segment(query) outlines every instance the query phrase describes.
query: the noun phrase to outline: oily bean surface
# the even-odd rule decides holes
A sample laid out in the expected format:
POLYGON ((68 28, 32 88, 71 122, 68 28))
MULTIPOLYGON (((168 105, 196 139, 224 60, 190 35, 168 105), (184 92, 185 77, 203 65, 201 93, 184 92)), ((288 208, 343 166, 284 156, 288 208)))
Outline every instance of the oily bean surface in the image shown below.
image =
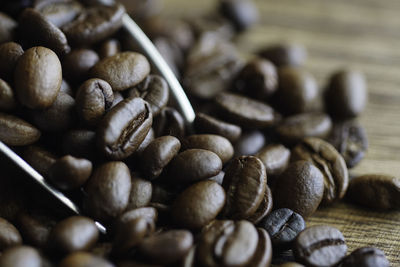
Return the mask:
POLYGON ((197 113, 193 125, 197 134, 214 134, 222 136, 228 139, 232 143, 238 140, 241 135, 242 131, 240 127, 238 126, 218 119, 203 113, 197 113))
POLYGON ((19 232, 16 227, 9 222, 7 220, 0 217, 0 251, 2 251, 10 247, 22 244, 22 238, 19 232))
POLYGON ((243 133, 241 137, 237 141, 234 146, 235 156, 248 155, 253 155, 260 151, 264 146, 266 142, 266 140, 265 136, 261 131, 257 130, 251 130, 253 131, 248 131, 243 133))
POLYGON ((267 185, 265 190, 264 197, 256 211, 250 216, 246 219, 256 225, 257 224, 266 216, 271 212, 273 207, 273 203, 272 192, 268 185, 267 185))
POLYGON ((38 250, 32 247, 28 246, 24 246, 20 245, 22 246, 17 246, 10 248, 3 252, 0 258, 0 266, 5 267, 42 267, 43 261, 40 255, 38 250))
POLYGON ((147 206, 150 202, 151 201, 153 188, 152 183, 139 177, 136 177, 132 175, 132 181, 131 190, 129 198, 129 201, 126 210, 129 210, 147 206))
POLYGON ((384 252, 377 248, 373 247, 364 247, 355 250, 349 255, 344 259, 340 265, 340 267, 355 267, 359 266, 370 267, 389 267, 390 264, 385 255, 384 252))
POLYGON ((17 117, 0 112, 0 140, 6 144, 12 146, 22 146, 32 144, 36 142, 41 136, 41 132, 35 127, 29 123, 17 117))
POLYGON ((280 144, 273 144, 265 147, 258 152, 255 156, 259 158, 263 163, 266 169, 267 175, 278 175, 282 173, 287 167, 289 163, 291 153, 289 149, 284 146, 280 144))

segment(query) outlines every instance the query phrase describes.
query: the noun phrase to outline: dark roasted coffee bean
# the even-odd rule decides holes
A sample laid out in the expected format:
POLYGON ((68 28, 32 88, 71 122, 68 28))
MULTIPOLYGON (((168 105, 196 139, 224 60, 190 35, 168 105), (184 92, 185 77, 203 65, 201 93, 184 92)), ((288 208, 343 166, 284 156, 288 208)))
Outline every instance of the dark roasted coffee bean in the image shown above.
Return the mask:
POLYGON ((349 118, 357 116, 364 110, 368 100, 368 94, 366 86, 366 81, 364 76, 361 72, 354 70, 343 70, 336 73, 331 77, 325 96, 326 108, 333 117, 345 118, 349 118))
POLYGON ((50 169, 49 178, 53 184, 55 184, 59 189, 66 190, 70 190, 75 189, 83 185, 88 179, 91 174, 92 170, 92 164, 89 160, 85 159, 76 158, 72 156, 68 155, 59 159, 52 165, 50 169))
MULTIPOLYGON (((1 44, 0 47, 0 76, 8 81, 12 81, 14 70, 16 66, 18 59, 23 55, 24 51, 20 45, 16 43, 12 42, 6 42, 8 43, 1 44)), ((2 98, 1 96, 0 99, 2 98)))
POLYGON ((305 222, 302 216, 291 210, 286 208, 282 208, 273 211, 265 218, 260 222, 259 226, 265 229, 270 235, 273 247, 278 250, 287 249, 291 246, 292 242, 300 232, 304 230, 305 226, 305 222))
POLYGON ((38 250, 32 247, 26 246, 15 246, 4 251, 0 258, 0 266, 5 267, 42 267, 43 262, 38 250))
POLYGON ((235 156, 248 155, 253 155, 260 151, 260 149, 264 146, 266 142, 266 138, 262 132, 257 130, 252 130, 254 131, 245 132, 241 137, 236 143, 234 148, 235 154, 235 156))
POLYGON ((91 126, 95 126, 103 117, 106 112, 111 106, 114 100, 114 95, 111 86, 106 81, 99 79, 89 79, 82 84, 79 88, 76 95, 76 108, 79 118, 85 123, 91 126))
POLYGON ((14 92, 8 83, 0 78, 0 110, 10 111, 15 109, 17 105, 15 97, 14 92))
POLYGON ((25 106, 32 108, 43 109, 51 106, 55 100, 61 87, 62 75, 61 64, 56 54, 48 48, 42 47, 34 47, 27 50, 19 59, 15 69, 14 76, 15 88, 19 101, 25 106))
POLYGON ((62 28, 68 39, 73 45, 81 46, 84 45, 89 45, 105 39, 115 33, 122 25, 122 17, 125 13, 124 7, 120 4, 116 4, 111 6, 98 5, 87 8, 82 12, 80 13, 78 17, 69 23, 65 24, 62 28), (89 32, 88 29, 92 29, 89 32))
POLYGON ((97 53, 90 49, 74 49, 64 57, 62 63, 63 69, 63 73, 68 80, 70 82, 74 84, 78 84, 84 81, 88 76, 89 70, 99 61, 99 57, 97 53))
POLYGON ((265 147, 258 152, 255 156, 259 158, 263 162, 266 169, 267 175, 278 175, 282 173, 287 167, 289 163, 291 153, 289 149, 284 146, 280 144, 273 144, 265 147))
POLYGON ((70 254, 61 261, 58 266, 61 267, 86 267, 90 266, 103 267, 115 267, 115 265, 103 258, 87 252, 78 251, 80 252, 75 252, 70 254))
POLYGON ((138 84, 144 80, 150 71, 150 65, 147 59, 141 54, 134 52, 122 52, 110 57, 105 58, 100 61, 91 69, 90 74, 93 77, 102 79, 108 82, 115 91, 120 91, 125 90, 138 84))
POLYGON ((285 171, 278 177, 273 193, 274 207, 277 208, 288 208, 301 215, 304 217, 310 216, 318 207, 322 199, 324 191, 324 178, 320 170, 308 161, 296 161, 298 162, 291 163, 285 171))
POLYGON ((175 137, 171 136, 163 136, 155 139, 145 148, 141 154, 141 168, 147 179, 152 180, 156 178, 160 175, 164 168, 177 154, 181 148, 181 144, 179 140, 175 137))
POLYGON ((147 206, 150 202, 152 197, 152 183, 139 177, 133 176, 132 178, 131 193, 130 191, 129 201, 126 210, 129 210, 147 206))
POLYGON ((113 56, 121 52, 121 45, 118 39, 108 39, 101 44, 99 49, 98 50, 99 55, 101 59, 103 59, 107 57, 113 56))
POLYGON ((282 113, 287 114, 292 114, 303 113, 311 111, 316 108, 315 106, 319 92, 317 84, 315 78, 309 73, 303 70, 304 69, 286 67, 279 70, 279 87, 277 93, 277 106, 282 113))
POLYGON ((367 149, 368 145, 367 135, 365 131, 364 127, 355 120, 347 120, 349 121, 338 122, 334 122, 332 131, 328 139, 327 139, 338 151, 343 157, 345 161, 348 168, 351 168, 355 166, 363 159, 367 149))
POLYGON ((279 265, 279 267, 306 267, 303 265, 298 263, 292 262, 289 262, 279 265))
POLYGON ((347 247, 345 240, 342 234, 338 229, 328 226, 315 226, 307 228, 298 235, 293 246, 296 259, 297 260, 309 266, 334 266, 340 262, 342 258, 346 255, 347 247))
POLYGON ((22 244, 22 238, 19 232, 16 227, 6 220, 0 217, 0 251, 2 251, 10 247, 22 244))
POLYGON ((43 148, 38 146, 32 145, 33 146, 28 146, 22 153, 22 155, 23 159, 37 171, 45 177, 48 177, 51 166, 56 162, 57 158, 56 156, 49 151, 43 148))
POLYGON ((86 194, 83 204, 84 210, 95 219, 104 221, 108 221, 122 213, 128 204, 131 187, 131 177, 129 168, 122 162, 115 161, 102 164, 95 169, 86 186, 86 194))
POLYGON ((99 232, 94 221, 89 218, 81 216, 72 216, 57 223, 50 233, 48 241, 51 248, 58 252, 66 255, 72 252, 88 250, 96 243, 99 237, 99 232))
POLYGON ((181 77, 180 69, 182 68, 184 61, 184 56, 183 52, 179 46, 172 40, 168 39, 164 37, 158 37, 152 40, 155 46, 167 63, 177 78, 180 79, 181 77))
POLYGON ((216 98, 216 103, 223 116, 228 120, 241 126, 249 128, 263 128, 274 124, 276 117, 274 110, 268 105, 258 101, 250 99, 246 97, 230 93, 220 93, 216 98))
POLYGON ((68 82, 64 79, 63 78, 60 90, 60 92, 67 94, 74 97, 75 95, 75 94, 72 89, 68 82))
POLYGON ((204 34, 209 33, 213 33, 218 35, 226 40, 230 40, 233 36, 235 34, 235 30, 233 26, 228 19, 218 14, 205 14, 202 16, 194 17, 189 21, 196 36, 198 37, 204 34))
POLYGON ((396 177, 388 175, 380 174, 367 174, 355 178, 350 181, 349 186, 347 193, 347 197, 349 198, 354 202, 367 207, 380 210, 396 209, 400 208, 400 179, 396 177))
POLYGON ((223 164, 227 163, 233 156, 234 152, 232 144, 225 138, 221 136, 217 135, 205 134, 200 135, 192 135, 187 137, 183 142, 183 149, 202 149, 209 150, 217 154, 220 158, 223 164))
POLYGON ((17 23, 10 17, 4 13, 0 12, 0 44, 12 41, 14 37, 14 32, 17 27, 17 23))
POLYGON ((198 243, 196 254, 197 261, 202 266, 212 267, 221 266, 244 266, 249 263, 250 263, 257 250, 259 239, 257 229, 250 223, 246 221, 232 221, 228 220, 222 221, 215 220, 204 229, 198 243))
POLYGON ((185 135, 185 122, 182 116, 176 109, 170 107, 162 108, 160 114, 155 118, 153 128, 157 137, 162 136, 169 135, 177 137, 178 139, 182 139, 185 135))
POLYGON ((377 248, 371 247, 364 247, 355 250, 349 255, 345 258, 339 266, 342 267, 357 267, 361 266, 366 267, 389 267, 390 265, 389 261, 386 258, 384 252, 377 248))
POLYGON ((36 10, 50 22, 56 26, 61 27, 67 23, 71 22, 83 10, 83 6, 79 2, 74 0, 70 1, 58 0, 53 0, 49 1, 43 0, 45 1, 36 1, 34 8, 36 10))
POLYGON ((237 30, 241 31, 247 29, 257 22, 259 14, 258 15, 258 10, 254 3, 250 0, 221 0, 219 7, 219 11, 231 21, 235 26, 237 30))
POLYGON ((180 153, 173 159, 169 165, 169 174, 174 181, 188 183, 206 179, 216 175, 222 170, 222 162, 218 155, 211 151, 202 149, 190 149, 180 153))
POLYGON ((0 140, 6 144, 12 146, 22 146, 32 144, 38 140, 41 135, 40 131, 32 125, 25 121, 17 117, 3 113, 0 113, 0 140))
POLYGON ((192 246, 193 242, 193 236, 190 231, 184 230, 171 230, 158 234, 157 234, 147 238, 140 244, 138 248, 141 254, 150 261, 154 263, 163 264, 170 264, 175 263, 184 257, 189 250, 192 246))
POLYGON ((214 176, 209 178, 208 180, 211 180, 216 182, 220 185, 222 185, 223 180, 225 173, 226 172, 222 171, 221 172, 214 176))
POLYGON ((226 204, 222 213, 224 217, 231 219, 246 219, 255 213, 263 200, 266 188, 267 178, 265 168, 263 164, 258 158, 251 156, 243 156, 233 160, 232 162, 228 167, 225 174, 223 185, 227 195, 226 204))
POLYGON ((63 135, 62 142, 62 149, 64 154, 70 154, 76 157, 82 157, 86 158, 91 159, 96 155, 96 134, 94 131, 86 130, 81 130, 77 129, 75 130, 71 130, 67 132, 63 135))
POLYGON ((140 155, 144 150, 155 138, 155 134, 153 128, 151 128, 143 141, 134 153, 134 155, 140 155))
POLYGON ((199 229, 215 219, 216 217, 222 209, 225 203, 225 193, 223 188, 214 181, 201 181, 191 186, 181 193, 175 200, 172 206, 171 215, 173 220, 176 224, 189 229, 199 229))
POLYGON ((118 227, 119 224, 123 224, 130 221, 140 218, 143 218, 150 223, 155 224, 157 220, 158 216, 157 210, 155 208, 151 207, 143 207, 141 208, 140 208, 129 210, 125 212, 118 217, 115 222, 115 228, 119 228, 118 227))
POLYGON ((323 113, 305 113, 303 114, 299 114, 288 117, 281 122, 277 127, 276 130, 281 139, 286 143, 290 145, 293 145, 300 141, 304 138, 309 137, 316 137, 323 138, 327 137, 331 130, 332 126, 332 122, 329 116, 323 113))
POLYGON ((332 145, 321 139, 312 137, 310 138, 306 138, 292 150, 292 161, 301 160, 305 160, 311 162, 320 170, 324 177, 324 189, 323 204, 329 204, 335 201, 343 198, 347 190, 349 182, 348 172, 345 161, 332 145))
POLYGON ((271 190, 267 184, 264 196, 264 197, 256 211, 251 216, 246 219, 254 224, 257 224, 266 216, 270 213, 273 207, 273 201, 272 194, 271 190))
POLYGON ((261 228, 257 228, 258 235, 259 239, 258 243, 257 248, 254 255, 249 264, 245 266, 252 267, 261 267, 270 266, 272 259, 272 247, 271 240, 268 234, 265 230, 261 228))
POLYGON ((296 43, 284 43, 282 44, 272 45, 265 48, 258 52, 263 57, 271 61, 279 67, 284 66, 298 66, 303 65, 307 57, 307 53, 305 48, 301 45, 296 43))
POLYGON ((119 0, 126 8, 127 9, 127 13, 133 17, 134 19, 139 21, 148 18, 152 17, 156 15, 161 12, 163 4, 163 1, 159 0, 119 0))
POLYGON ((107 113, 99 124, 97 132, 97 141, 99 149, 108 157, 114 159, 122 159, 126 158, 134 152, 145 138, 151 127, 152 123, 152 116, 149 105, 145 101, 140 98, 129 98, 120 102, 107 113))

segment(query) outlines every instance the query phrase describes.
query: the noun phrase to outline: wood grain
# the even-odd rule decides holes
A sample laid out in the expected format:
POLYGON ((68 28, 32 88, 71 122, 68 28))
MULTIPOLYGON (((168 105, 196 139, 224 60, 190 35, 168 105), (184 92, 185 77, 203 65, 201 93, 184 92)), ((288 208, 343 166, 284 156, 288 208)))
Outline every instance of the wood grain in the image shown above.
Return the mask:
MULTIPOLYGON (((249 31, 238 37, 236 41, 241 50, 250 53, 268 44, 289 40, 303 44, 308 48, 309 58, 305 67, 316 76, 321 88, 332 71, 344 67, 356 68, 365 72, 368 82, 370 100, 367 109, 360 120, 366 128, 369 139, 369 150, 366 158, 351 172, 355 174, 370 173, 386 173, 396 175, 400 174, 400 23, 400 1, 396 0, 284 0, 257 0, 256 3, 261 14, 260 23, 249 31)), ((307 221, 308 225, 327 224, 334 226, 341 230, 346 238, 350 252, 358 247, 367 246, 376 246, 383 250, 393 266, 400 266, 400 212, 396 211, 384 213, 371 211, 345 203, 338 203, 330 207, 321 208, 307 221)), ((194 1, 180 0, 166 0, 165 9, 166 14, 193 16, 213 11, 217 1, 209 0, 194 1)))

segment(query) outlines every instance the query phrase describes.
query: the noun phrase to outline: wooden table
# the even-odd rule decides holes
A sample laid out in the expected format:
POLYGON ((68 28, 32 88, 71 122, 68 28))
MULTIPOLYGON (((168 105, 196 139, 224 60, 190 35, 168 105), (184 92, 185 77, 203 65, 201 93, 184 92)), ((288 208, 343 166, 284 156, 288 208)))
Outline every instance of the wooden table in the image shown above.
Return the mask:
MULTIPOLYGON (((370 145, 367 157, 351 172, 356 174, 378 172, 399 175, 400 169, 400 1, 394 0, 260 0, 256 2, 261 14, 260 24, 241 35, 236 42, 241 50, 249 53, 266 44, 289 40, 296 41, 308 47, 309 55, 305 68, 314 74, 322 88, 331 72, 342 67, 352 67, 362 70, 367 75, 370 100, 367 109, 361 118, 362 124, 366 127, 370 145)), ((383 250, 393 266, 400 266, 400 210, 387 213, 374 212, 344 203, 338 203, 331 207, 319 209, 308 221, 307 225, 328 224, 334 226, 341 230, 346 238, 349 251, 364 246, 375 246, 383 250)), ((165 9, 166 14, 197 15, 213 10, 216 0, 166 0, 165 9)))

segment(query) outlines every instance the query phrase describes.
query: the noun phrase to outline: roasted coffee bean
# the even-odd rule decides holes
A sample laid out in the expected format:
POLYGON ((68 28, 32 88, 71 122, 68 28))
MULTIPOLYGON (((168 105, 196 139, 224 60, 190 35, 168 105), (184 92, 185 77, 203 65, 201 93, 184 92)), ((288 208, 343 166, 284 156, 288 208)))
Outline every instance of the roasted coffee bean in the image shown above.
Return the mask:
POLYGON ((25 121, 17 117, 0 112, 0 140, 6 144, 12 146, 22 146, 32 144, 36 142, 39 138, 41 136, 41 132, 36 128, 32 125, 25 121))
POLYGON ((251 216, 246 219, 254 224, 257 224, 266 216, 270 213, 273 207, 273 201, 272 194, 271 190, 267 184, 263 199, 256 211, 251 216))
POLYGON ((17 23, 10 17, 4 13, 0 12, 0 44, 12 41, 14 37, 14 32, 17 27, 17 23))
POLYGON ((123 224, 130 221, 140 218, 143 218, 150 223, 154 224, 157 220, 158 216, 157 210, 155 208, 151 207, 143 207, 141 208, 140 208, 129 210, 120 215, 117 219, 115 223, 116 227, 114 228, 118 228, 118 224, 123 224))
POLYGON ((172 160, 169 165, 169 174, 174 181, 188 183, 206 179, 216 175, 222 170, 222 162, 218 155, 211 151, 202 149, 190 149, 180 153, 175 157, 172 160))
POLYGON ((300 141, 304 138, 309 137, 316 137, 323 138, 327 137, 331 130, 332 126, 332 121, 329 116, 323 113, 317 113, 306 113, 294 115, 286 118, 277 126, 276 130, 282 141, 290 145, 293 145, 300 141))
POLYGON ((219 7, 219 11, 233 23, 238 31, 242 31, 247 29, 254 25, 257 21, 259 16, 258 10, 254 3, 250 0, 221 0, 219 7))
POLYGON ((22 153, 22 155, 23 159, 37 171, 45 177, 48 177, 51 166, 56 162, 57 158, 54 154, 47 150, 43 148, 38 146, 32 145, 33 146, 28 146, 22 153))
POLYGON ((120 102, 107 113, 99 124, 97 131, 97 141, 99 149, 108 157, 114 159, 122 159, 126 158, 134 152, 145 138, 151 127, 152 123, 152 116, 149 105, 142 98, 129 98, 120 102))
POLYGON ((155 133, 156 137, 168 135, 174 136, 179 139, 182 139, 185 135, 185 122, 182 116, 176 109, 170 107, 162 108, 160 114, 155 118, 153 126, 155 133))
POLYGON ((17 105, 14 93, 12 89, 7 82, 1 79, 0 80, 0 110, 10 111, 15 109, 17 105))
POLYGON ((75 94, 68 82, 64 79, 63 78, 60 90, 60 94, 61 92, 69 95, 74 97, 75 95, 75 94))
POLYGON ((114 100, 112 104, 111 108, 115 107, 116 105, 124 100, 124 98, 120 92, 116 91, 112 92, 114 93, 114 100))
POLYGON ((147 206, 150 202, 152 197, 152 183, 139 177, 133 176, 132 178, 131 193, 130 191, 129 201, 126 210, 129 210, 147 206))
POLYGON ((57 186, 57 188, 64 190, 70 190, 75 189, 83 185, 88 179, 91 174, 92 170, 92 164, 89 160, 85 159, 76 158, 70 155, 67 155, 57 160, 52 166, 51 165, 49 176, 50 181, 57 186))
POLYGON ((0 251, 2 251, 10 247, 22 244, 22 238, 17 228, 5 219, 0 217, 0 251))
POLYGON ((270 266, 272 259, 272 247, 271 240, 268 234, 265 230, 261 228, 257 228, 257 229, 259 240, 256 251, 254 255, 249 264, 245 265, 249 267, 255 266, 253 267, 261 267, 270 266))
POLYGON ((28 47, 39 46, 43 46, 48 48, 52 50, 60 56, 62 56, 70 52, 71 49, 68 44, 67 39, 65 35, 60 29, 50 22, 42 15, 37 11, 31 8, 26 8, 22 13, 19 19, 19 27, 18 25, 19 34, 24 44, 28 47))
POLYGON ((289 149, 284 146, 280 144, 272 144, 265 147, 258 152, 255 156, 259 158, 263 163, 266 169, 267 175, 278 175, 282 173, 287 167, 289 163, 291 153, 289 149))
POLYGON ((82 12, 83 6, 79 2, 74 0, 72 1, 55 1, 36 1, 35 6, 34 4, 34 9, 44 16, 47 20, 56 26, 61 27, 67 23, 71 22, 77 16, 82 12))
POLYGON ((279 70, 279 87, 277 91, 277 98, 278 104, 276 105, 282 113, 287 114, 295 114, 308 112, 314 110, 319 92, 317 84, 315 78, 311 74, 307 72, 302 69, 286 67, 279 70))
POLYGON ((342 234, 338 229, 328 226, 315 226, 307 228, 298 235, 293 246, 296 259, 308 266, 334 266, 340 262, 342 258, 346 255, 347 247, 345 240, 342 234))
POLYGON ((72 216, 68 218, 63 220, 56 224, 54 228, 51 230, 48 241, 51 248, 58 252, 66 255, 70 253, 78 251, 82 251, 90 249, 97 241, 99 237, 99 232, 94 221, 89 218, 81 216, 72 216))
POLYGON ((121 52, 121 46, 120 42, 116 39, 108 39, 101 44, 99 49, 98 50, 99 56, 102 60, 103 59, 107 57, 113 56, 121 52))
POLYGON ((197 134, 214 134, 222 136, 226 138, 233 143, 238 140, 241 135, 241 129, 239 126, 226 122, 222 121, 218 119, 203 113, 197 113, 193 125, 195 129, 197 134))
POLYGON ((278 177, 273 193, 274 207, 277 208, 288 208, 304 217, 310 216, 318 207, 322 199, 324 191, 324 178, 320 170, 311 163, 307 161, 297 161, 290 164, 286 170, 278 177))
POLYGON ((367 174, 355 178, 350 181, 349 186, 347 193, 347 197, 348 197, 354 202, 367 207, 380 210, 396 209, 400 208, 400 178, 392 176, 383 174, 367 174))
POLYGON ((96 134, 94 131, 79 129, 71 130, 65 133, 62 138, 62 149, 64 154, 69 154, 76 157, 81 157, 91 159, 95 156, 96 152, 96 134))
POLYGON ((103 221, 108 221, 122 213, 128 204, 131 187, 131 177, 129 168, 122 162, 115 161, 111 162, 105 163, 97 167, 88 181, 86 188, 86 194, 83 204, 84 210, 94 218, 103 221))
POLYGON ((103 267, 114 267, 115 265, 103 258, 87 252, 78 251, 80 252, 75 252, 70 254, 63 259, 59 264, 58 266, 61 267, 86 267, 90 266, 103 267))
POLYGON ((273 62, 277 67, 286 66, 294 66, 292 67, 303 65, 307 57, 307 52, 305 48, 301 45, 297 43, 283 43, 269 46, 259 51, 259 55, 273 62))
POLYGON ((196 37, 202 36, 203 34, 212 33, 216 34, 226 40, 230 40, 233 36, 235 34, 235 30, 233 26, 228 19, 218 14, 204 14, 204 15, 192 18, 189 22, 194 32, 196 37))
POLYGON ((223 117, 232 122, 244 127, 249 128, 263 128, 274 124, 276 117, 274 110, 268 105, 258 101, 250 99, 246 97, 230 93, 225 92, 218 95, 215 100, 218 107, 221 112, 223 117))
POLYGON ((244 156, 234 159, 227 169, 224 177, 223 186, 227 195, 226 204, 222 213, 224 217, 231 219, 246 219, 255 213, 263 200, 266 188, 267 178, 265 168, 263 164, 258 158, 251 156, 244 156))
POLYGON ((202 266, 212 267, 213 266, 244 266, 249 263, 250 263, 257 250, 257 246, 259 241, 259 237, 256 228, 250 223, 246 221, 232 221, 228 220, 222 221, 215 220, 204 229, 197 244, 196 258, 198 263, 202 266))
POLYGON ((342 70, 334 74, 331 78, 325 96, 326 108, 333 117, 346 118, 354 117, 360 115, 365 108, 368 98, 368 94, 366 86, 366 81, 364 76, 361 72, 354 70, 342 70))
POLYGON ((168 39, 164 37, 158 37, 152 40, 155 46, 167 63, 177 78, 180 79, 181 77, 180 69, 182 68, 184 61, 184 56, 183 52, 179 46, 172 40, 168 39))
POLYGON ((42 267, 43 261, 40 255, 38 250, 32 247, 26 246, 15 246, 4 251, 0 258, 0 266, 5 267, 42 267))
POLYGON ((56 54, 50 49, 43 47, 34 47, 27 50, 19 59, 16 66, 14 74, 15 90, 19 101, 23 105, 33 109, 43 109, 51 106, 56 99, 62 83, 62 75, 61 64, 56 54))
POLYGON ((279 267, 306 267, 303 265, 298 263, 292 262, 289 262, 279 265, 279 267))
POLYGON ((216 182, 220 185, 222 185, 223 180, 225 173, 226 172, 222 171, 221 172, 214 176, 209 178, 208 180, 211 180, 216 182))
POLYGON ((158 14, 162 10, 163 2, 164 1, 158 0, 119 0, 126 8, 127 9, 127 13, 133 17, 134 19, 139 21, 145 19, 150 18, 158 14))
POLYGON ((235 156, 248 155, 253 155, 260 151, 265 144, 266 143, 266 139, 264 135, 261 131, 257 130, 254 130, 243 133, 241 137, 235 144, 234 150, 235 152, 235 156))
POLYGON ((291 245, 293 241, 300 232, 304 230, 305 226, 305 222, 302 216, 291 210, 286 208, 282 208, 273 211, 265 218, 260 222, 259 226, 265 229, 268 233, 270 235, 273 247, 277 250, 288 249, 291 245))
MULTIPOLYGON (((1 44, 0 47, 0 76, 8 81, 12 81, 13 74, 17 63, 18 59, 23 55, 24 51, 20 45, 14 42, 6 42, 8 43, 1 44)), ((1 100, 4 97, 0 97, 1 100)))
POLYGON ((134 155, 140 155, 144 150, 155 138, 155 134, 153 128, 151 128, 145 138, 137 149, 134 153, 134 155))
POLYGON ((111 6, 98 5, 87 8, 82 12, 80 13, 78 17, 69 23, 65 24, 62 28, 68 39, 73 45, 80 46, 89 45, 105 39, 115 33, 122 25, 122 18, 125 13, 124 7, 120 4, 116 4, 111 6))
POLYGON ((76 95, 76 108, 78 115, 83 122, 91 126, 95 126, 103 117, 106 112, 111 106, 114 100, 114 95, 111 86, 106 81, 99 79, 89 79, 82 84, 79 88, 76 95))
POLYGON ((215 219, 224 206, 226 197, 224 189, 214 181, 201 181, 191 186, 182 192, 175 200, 172 206, 171 215, 174 222, 183 227, 191 229, 199 229, 215 219))
POLYGON ((360 266, 367 267, 389 267, 390 265, 389 261, 386 258, 384 252, 377 248, 371 247, 364 247, 355 250, 343 260, 339 266, 342 267, 356 267, 360 266))
POLYGON ((99 60, 98 54, 94 51, 90 49, 74 49, 64 57, 62 63, 63 69, 63 73, 68 80, 70 82, 74 84, 78 84, 84 81, 88 77, 89 71, 99 60))
POLYGON ((355 166, 363 159, 366 152, 368 146, 368 142, 366 133, 364 127, 355 120, 347 120, 349 121, 338 122, 334 122, 332 130, 330 135, 327 140, 334 146, 343 157, 345 161, 348 168, 351 168, 355 166))
POLYGON ((200 135, 192 135, 187 137, 183 142, 183 149, 203 149, 211 151, 217 154, 220 158, 223 164, 227 163, 233 156, 234 150, 232 144, 225 138, 221 136, 217 135, 205 134, 200 135))
POLYGON ((181 143, 176 137, 170 136, 163 136, 155 139, 145 148, 141 154, 141 168, 147 179, 152 180, 156 178, 160 175, 164 168, 178 153, 181 147, 181 143))

